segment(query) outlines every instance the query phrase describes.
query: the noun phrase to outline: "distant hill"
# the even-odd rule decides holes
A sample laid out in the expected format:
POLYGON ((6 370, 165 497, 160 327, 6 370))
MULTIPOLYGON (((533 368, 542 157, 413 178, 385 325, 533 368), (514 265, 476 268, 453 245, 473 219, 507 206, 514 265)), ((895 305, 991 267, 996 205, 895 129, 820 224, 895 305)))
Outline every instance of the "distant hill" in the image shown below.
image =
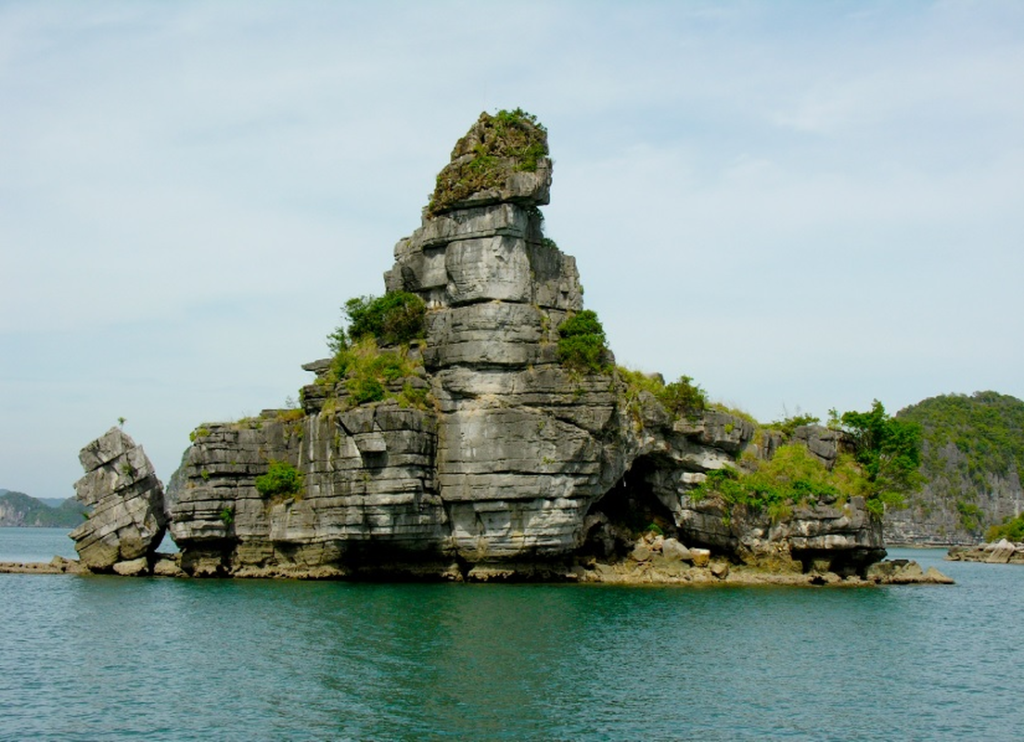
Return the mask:
POLYGON ((82 523, 85 508, 73 498, 61 501, 57 507, 51 507, 44 502, 23 493, 0 489, 0 526, 31 527, 60 527, 73 528, 82 523))
POLYGON ((1024 505, 1024 400, 990 391, 969 395, 944 395, 927 399, 898 412, 896 418, 919 423, 923 431, 922 472, 927 481, 921 492, 909 498, 907 510, 886 513, 886 541, 892 543, 975 543, 982 540, 988 527, 1020 513, 1024 505))
POLYGON ((36 500, 43 503, 52 508, 57 508, 61 506, 68 498, 39 497, 37 497, 36 500))

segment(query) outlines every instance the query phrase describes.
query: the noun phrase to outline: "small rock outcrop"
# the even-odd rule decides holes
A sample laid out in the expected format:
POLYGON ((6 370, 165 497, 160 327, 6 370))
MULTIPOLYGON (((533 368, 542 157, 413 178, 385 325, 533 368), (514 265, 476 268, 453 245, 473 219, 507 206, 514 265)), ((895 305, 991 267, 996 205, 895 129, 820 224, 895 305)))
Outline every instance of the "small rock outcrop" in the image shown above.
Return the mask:
POLYGON ((932 566, 925 571, 914 561, 903 559, 895 559, 872 564, 866 571, 866 578, 877 584, 901 585, 912 584, 954 584, 953 580, 932 566))
POLYGON ((843 575, 857 574, 886 555, 881 536, 881 522, 868 513, 863 498, 856 497, 842 503, 836 498, 823 499, 816 503, 794 506, 789 517, 773 520, 768 514, 735 507, 730 510, 720 501, 687 502, 680 516, 680 529, 699 542, 713 547, 720 552, 737 554, 745 563, 762 567, 770 571, 800 572, 828 571, 843 575))
POLYGON ((97 572, 115 571, 120 574, 139 574, 149 570, 149 561, 165 534, 169 519, 165 506, 162 486, 142 448, 120 429, 115 427, 82 449, 78 457, 86 473, 75 485, 76 497, 84 505, 90 508, 85 521, 71 532, 82 567, 97 572))
POLYGON ((831 570, 832 560, 821 560, 804 570, 777 569, 763 564, 737 563, 723 555, 728 552, 713 553, 710 549, 685 547, 678 540, 648 531, 637 540, 627 559, 610 564, 595 561, 579 567, 573 576, 582 582, 633 584, 711 584, 813 586, 835 585, 850 586, 926 584, 954 584, 954 581, 933 567, 923 571, 916 562, 903 559, 876 562, 859 571, 843 570, 839 572, 831 570))
POLYGON ((999 542, 987 543, 972 547, 956 546, 950 548, 947 554, 947 559, 951 561, 968 561, 998 564, 1024 564, 1024 543, 1015 543, 1002 538, 999 542))

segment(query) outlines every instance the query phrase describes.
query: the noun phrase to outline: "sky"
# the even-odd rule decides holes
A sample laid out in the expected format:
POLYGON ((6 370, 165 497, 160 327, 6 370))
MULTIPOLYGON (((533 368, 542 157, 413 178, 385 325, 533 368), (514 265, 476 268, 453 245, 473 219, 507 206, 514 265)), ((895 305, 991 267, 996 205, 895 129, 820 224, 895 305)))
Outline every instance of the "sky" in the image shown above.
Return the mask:
POLYGON ((72 496, 80 447, 118 423, 143 447, 166 483, 200 423, 237 419, 286 404, 311 377, 300 364, 328 355, 325 338, 342 320, 340 308, 353 295, 382 294, 395 243, 418 227, 435 176, 479 113, 522 107, 547 126, 554 168, 551 204, 544 208, 546 233, 578 261, 586 307, 599 313, 618 363, 673 379, 688 374, 714 399, 768 422, 791 415, 867 409, 878 398, 890 413, 934 395, 992 390, 1024 399, 1024 5, 1016 0, 937 2, 597 2, 69 2, 0 2, 0 487, 43 497, 72 496))

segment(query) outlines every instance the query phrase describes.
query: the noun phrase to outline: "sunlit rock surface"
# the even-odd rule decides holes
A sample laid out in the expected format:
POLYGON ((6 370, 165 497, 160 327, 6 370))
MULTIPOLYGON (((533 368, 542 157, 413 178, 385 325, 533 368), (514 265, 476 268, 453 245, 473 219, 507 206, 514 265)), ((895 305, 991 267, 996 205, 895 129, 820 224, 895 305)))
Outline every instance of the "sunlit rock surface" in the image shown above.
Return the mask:
MULTIPOLYGON (((558 325, 584 306, 576 261, 544 236, 540 207, 548 202, 552 172, 542 128, 525 132, 530 147, 543 145, 527 169, 493 140, 496 123, 485 114, 456 147, 417 230, 394 246, 394 265, 385 273, 385 290, 417 293, 427 304, 425 344, 407 351, 416 371, 389 384, 389 391, 420 390, 426 402, 404 406, 395 400, 355 406, 344 384, 332 382, 330 358, 304 365, 317 379, 303 389, 301 410, 268 410, 257 418, 233 423, 206 423, 196 429, 177 486, 170 531, 182 551, 181 566, 189 574, 284 575, 335 577, 382 573, 455 579, 592 578, 598 572, 584 565, 619 560, 635 550, 636 529, 655 521, 671 540, 657 552, 699 569, 712 569, 711 555, 795 575, 817 569, 853 575, 883 555, 881 532, 860 500, 795 509, 790 517, 774 524, 752 514, 733 513, 730 520, 714 502, 694 504, 687 495, 708 471, 733 466, 746 449, 768 457, 774 439, 755 445, 753 424, 715 409, 689 419, 670 412, 649 392, 631 398, 609 352, 603 372, 568 371, 558 360, 558 325), (254 484, 273 461, 287 462, 304 476, 302 492, 286 497, 264 497, 254 484), (473 162, 486 145, 494 172, 480 176, 473 162)), ((827 432, 806 431, 806 445, 823 461, 836 454, 827 432)), ((713 579, 726 579, 728 570, 718 565, 713 579)))
POLYGON ((94 571, 114 570, 122 574, 138 574, 148 571, 148 562, 163 538, 168 522, 162 486, 142 448, 120 429, 115 427, 82 449, 79 458, 86 473, 75 485, 76 498, 90 509, 86 520, 71 533, 82 566, 94 571))

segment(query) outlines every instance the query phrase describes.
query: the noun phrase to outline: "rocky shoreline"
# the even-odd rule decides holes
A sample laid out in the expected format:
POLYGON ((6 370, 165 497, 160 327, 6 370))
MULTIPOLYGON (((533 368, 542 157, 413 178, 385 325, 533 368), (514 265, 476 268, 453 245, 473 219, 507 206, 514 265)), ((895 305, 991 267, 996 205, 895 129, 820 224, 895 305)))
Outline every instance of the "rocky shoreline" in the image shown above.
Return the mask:
MULTIPOLYGON (((915 561, 902 559, 880 561, 870 566, 863 576, 856 574, 841 575, 830 571, 771 571, 742 564, 735 564, 704 549, 686 549, 673 539, 654 540, 638 546, 626 559, 609 563, 592 559, 584 563, 532 562, 472 565, 456 562, 433 562, 379 563, 358 570, 335 565, 243 567, 223 577, 243 579, 270 579, 408 581, 471 583, 521 582, 638 585, 747 585, 859 587, 914 584, 950 585, 955 581, 933 567, 923 570, 915 561)), ((119 564, 114 574, 123 576, 192 577, 180 567, 182 554, 156 554, 152 559, 119 564)), ((56 557, 48 563, 0 562, 0 574, 95 574, 78 560, 56 557)))
POLYGON ((997 542, 983 544, 971 547, 955 546, 949 549, 946 559, 950 561, 966 561, 996 564, 1024 564, 1024 543, 1014 543, 1004 539, 997 542))

